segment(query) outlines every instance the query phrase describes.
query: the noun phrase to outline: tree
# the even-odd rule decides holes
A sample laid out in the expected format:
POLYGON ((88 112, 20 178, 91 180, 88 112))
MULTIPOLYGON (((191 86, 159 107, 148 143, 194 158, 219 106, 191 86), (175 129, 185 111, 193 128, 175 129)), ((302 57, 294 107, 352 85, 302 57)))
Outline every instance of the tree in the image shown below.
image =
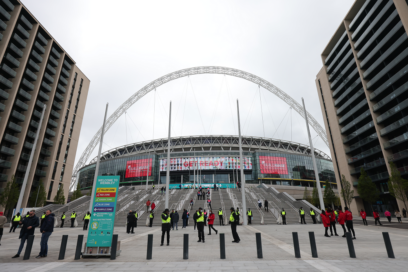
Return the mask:
POLYGON ((313 205, 317 207, 319 206, 319 197, 316 183, 315 182, 314 187, 312 193, 312 195, 311 200, 313 205))
POLYGON ((30 197, 28 203, 30 207, 37 207, 42 206, 46 204, 47 196, 45 189, 45 187, 41 179, 38 183, 38 185, 34 191, 32 192, 30 197))
POLYGON ((349 208, 353 199, 354 194, 354 190, 352 190, 352 187, 350 182, 346 180, 345 176, 343 175, 342 174, 341 183, 342 187, 341 191, 341 195, 342 195, 346 206, 349 208))
POLYGON ((358 183, 357 189, 358 193, 362 199, 371 205, 376 201, 380 193, 376 186, 372 181, 371 179, 364 170, 365 169, 361 168, 361 173, 359 178, 358 183))
POLYGON ((92 195, 93 186, 91 186, 89 191, 87 195, 89 196, 93 196, 92 195))
POLYGON ((324 195, 324 199, 328 206, 329 205, 334 205, 335 199, 336 201, 336 196, 329 182, 325 182, 326 186, 325 185, 324 195))
POLYGON ((13 209, 17 202, 19 197, 20 189, 18 185, 15 181, 15 177, 13 175, 11 179, 11 180, 7 182, 6 187, 1 191, 0 196, 0 206, 4 207, 6 211, 10 209, 13 209))
POLYGON ((82 197, 82 192, 81 194, 80 185, 78 181, 77 186, 76 190, 73 193, 71 197, 71 201, 72 201, 81 197, 82 197))
POLYGON ((54 204, 63 204, 61 205, 65 204, 65 200, 63 184, 61 184, 59 188, 55 197, 54 198, 54 204))
POLYGON ((406 211, 407 209, 407 203, 406 205, 407 200, 407 196, 406 192, 408 191, 408 180, 406 180, 402 178, 400 173, 393 162, 390 162, 391 171, 391 175, 389 180, 388 182, 388 186, 390 194, 397 199, 401 200, 404 204, 406 211))
POLYGON ((308 191, 308 189, 309 188, 305 187, 303 198, 305 200, 309 202, 310 204, 311 202, 311 197, 308 191))

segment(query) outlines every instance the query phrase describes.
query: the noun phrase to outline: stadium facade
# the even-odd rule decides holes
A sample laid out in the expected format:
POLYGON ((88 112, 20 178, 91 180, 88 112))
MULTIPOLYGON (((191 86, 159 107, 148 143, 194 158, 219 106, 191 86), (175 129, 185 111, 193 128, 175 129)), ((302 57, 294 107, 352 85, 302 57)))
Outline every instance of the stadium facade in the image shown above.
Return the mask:
MULTIPOLYGON (((171 138, 170 169, 170 185, 174 187, 193 185, 194 181, 204 184, 217 184, 224 187, 233 187, 237 181, 241 181, 239 167, 239 136, 189 136, 171 138)), ((275 185, 299 186, 312 187, 315 183, 315 179, 310 148, 302 144, 274 139, 251 137, 242 137, 243 165, 246 183, 263 183, 275 185)), ((160 187, 165 184, 166 180, 168 139, 158 139, 126 145, 106 151, 101 156, 99 175, 120 175, 120 186, 145 184, 147 173, 149 177, 148 184, 160 187)), ((319 150, 315 149, 315 153, 320 180, 330 182, 333 188, 337 188, 332 161, 328 155, 319 150)), ((81 190, 85 190, 91 187, 94 179, 96 163, 96 157, 90 163, 79 170, 77 177, 81 190)))

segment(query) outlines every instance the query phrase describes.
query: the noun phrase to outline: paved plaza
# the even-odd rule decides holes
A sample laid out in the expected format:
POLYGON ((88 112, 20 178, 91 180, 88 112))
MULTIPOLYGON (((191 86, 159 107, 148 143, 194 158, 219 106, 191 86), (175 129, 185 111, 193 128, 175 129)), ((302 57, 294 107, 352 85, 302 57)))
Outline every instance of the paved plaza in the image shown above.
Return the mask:
MULTIPOLYGON (((357 259, 350 259, 346 239, 341 237, 323 237, 323 225, 253 225, 245 227, 241 226, 237 228, 242 242, 238 244, 232 243, 232 236, 229 226, 215 226, 221 233, 225 233, 226 241, 226 260, 220 260, 220 249, 219 236, 212 232, 211 236, 206 235, 205 243, 197 243, 197 233, 191 225, 186 229, 182 229, 171 231, 171 237, 170 246, 160 246, 161 227, 149 228, 141 225, 135 230, 135 234, 125 234, 125 228, 116 227, 115 231, 119 236, 121 243, 121 254, 113 261, 107 258, 89 258, 75 261, 74 256, 77 238, 78 234, 84 234, 86 239, 86 232, 79 228, 56 229, 49 241, 49 252, 48 257, 40 259, 34 259, 39 251, 40 236, 37 231, 30 260, 23 261, 23 257, 16 259, 10 258, 15 255, 19 244, 18 233, 5 233, 0 250, 1 271, 113 271, 128 271, 137 269, 139 271, 163 271, 197 270, 216 271, 228 270, 253 271, 363 271, 405 270, 408 265, 408 234, 405 228, 376 227, 369 221, 370 226, 365 226, 356 224, 355 229, 357 238, 354 242, 357 259), (388 259, 382 235, 383 231, 389 232, 396 259, 388 259), (63 234, 69 235, 66 254, 64 261, 57 261, 61 240, 63 234), (315 232, 318 254, 318 258, 312 258, 308 233, 310 231, 315 232), (298 232, 300 245, 301 255, 300 259, 295 258, 292 237, 292 232, 298 232), (147 234, 153 234, 153 260, 146 261, 147 234), (257 259, 255 236, 257 232, 261 233, 263 253, 263 259, 257 259), (189 260, 183 260, 183 237, 185 233, 189 234, 189 260)), ((342 229, 338 232, 342 236, 342 229)))

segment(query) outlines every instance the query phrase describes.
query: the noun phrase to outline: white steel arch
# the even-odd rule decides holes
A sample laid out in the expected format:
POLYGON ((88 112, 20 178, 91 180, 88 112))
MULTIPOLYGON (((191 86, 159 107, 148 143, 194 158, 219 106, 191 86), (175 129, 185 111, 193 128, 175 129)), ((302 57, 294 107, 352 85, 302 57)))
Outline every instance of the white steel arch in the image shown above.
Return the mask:
MULTIPOLYGON (((199 66, 176 71, 163 76, 153 81, 135 93, 129 98, 107 119, 105 127, 105 134, 110 128, 123 113, 128 110, 131 106, 148 93, 158 87, 170 81, 191 75, 204 74, 219 74, 232 76, 244 79, 254 83, 260 86, 274 94, 285 102, 300 114, 304 118, 304 114, 303 107, 291 97, 273 84, 262 78, 247 72, 232 68, 217 66, 199 66)), ((70 191, 75 186, 78 170, 83 167, 98 143, 101 135, 102 127, 101 127, 94 136, 81 156, 73 171, 70 187, 70 191)), ((312 115, 308 112, 308 118, 310 124, 324 142, 328 147, 328 142, 325 131, 323 128, 312 115)))

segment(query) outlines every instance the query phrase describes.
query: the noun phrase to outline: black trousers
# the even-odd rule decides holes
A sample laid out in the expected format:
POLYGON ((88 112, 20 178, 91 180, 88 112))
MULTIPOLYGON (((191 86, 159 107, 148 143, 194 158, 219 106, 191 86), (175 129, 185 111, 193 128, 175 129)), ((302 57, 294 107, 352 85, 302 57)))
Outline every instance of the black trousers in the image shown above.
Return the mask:
POLYGON ((248 224, 252 224, 252 216, 249 216, 248 214, 248 224))
POLYGON ((387 220, 388 218, 389 223, 391 223, 391 216, 387 216, 387 220))
POLYGON ((3 235, 3 228, 0 228, 0 242, 1 240, 1 239, 3 235))
POLYGON ((153 222, 153 218, 150 218, 150 222, 149 227, 152 227, 153 222))
POLYGON ((365 219, 363 219, 363 223, 364 225, 368 225, 367 220, 365 219))
POLYGON ((350 221, 346 221, 346 225, 349 233, 350 232, 351 234, 351 231, 353 235, 355 238, 355 234, 353 226, 353 221, 349 220, 350 221))
POLYGON ((84 221, 83 230, 87 230, 88 229, 89 219, 85 219, 84 221))
POLYGON ((127 223, 127 233, 130 234, 128 233, 133 233, 134 231, 134 227, 132 223, 127 223))
POLYGON ((342 226, 344 233, 344 237, 346 235, 346 231, 347 232, 345 227, 343 223, 341 226, 342 226))
POLYGON ((380 218, 375 218, 375 224, 376 226, 378 221, 379 225, 382 225, 380 221, 380 218))
POLYGON ((285 225, 286 225, 286 216, 282 216, 282 224, 285 225))
POLYGON ((222 225, 224 225, 223 221, 223 217, 224 216, 220 215, 219 216, 220 227, 222 225))
POLYGON ((333 230, 334 228, 334 233, 337 234, 335 223, 335 221, 331 222, 330 223, 330 231, 332 236, 333 234, 333 230))
POLYGON ((305 215, 301 215, 301 224, 306 224, 305 219, 305 215))
POLYGON ((134 224, 134 227, 137 228, 137 223, 138 219, 137 218, 134 224))
POLYGON ((197 222, 198 235, 199 241, 203 241, 205 240, 204 233, 204 222, 197 222))
POLYGON ((240 238, 239 237, 236 228, 237 230, 237 224, 233 223, 231 223, 231 230, 233 237, 234 241, 239 242, 240 240, 240 238))
POLYGON ((61 223, 60 228, 63 228, 65 219, 61 219, 61 223))
POLYGON ((75 227, 74 226, 74 224, 75 218, 71 218, 71 228, 75 227))
POLYGON ((195 230, 197 226, 197 223, 194 219, 194 230, 195 230))
POLYGON ((10 231, 8 232, 15 232, 15 230, 17 227, 19 222, 17 221, 13 221, 11 225, 10 231))
POLYGON ((325 236, 328 236, 328 227, 325 227, 325 236))
POLYGON ((164 242, 164 238, 166 233, 167 233, 167 244, 169 244, 170 238, 170 228, 168 228, 165 230, 162 229, 161 244, 165 243, 164 242))
POLYGON ((217 234, 217 230, 213 227, 214 226, 209 224, 208 226, 209 228, 209 234, 211 234, 211 229, 213 229, 217 234))
POLYGON ((314 214, 312 217, 311 215, 313 222, 313 224, 316 224, 316 217, 314 214))

